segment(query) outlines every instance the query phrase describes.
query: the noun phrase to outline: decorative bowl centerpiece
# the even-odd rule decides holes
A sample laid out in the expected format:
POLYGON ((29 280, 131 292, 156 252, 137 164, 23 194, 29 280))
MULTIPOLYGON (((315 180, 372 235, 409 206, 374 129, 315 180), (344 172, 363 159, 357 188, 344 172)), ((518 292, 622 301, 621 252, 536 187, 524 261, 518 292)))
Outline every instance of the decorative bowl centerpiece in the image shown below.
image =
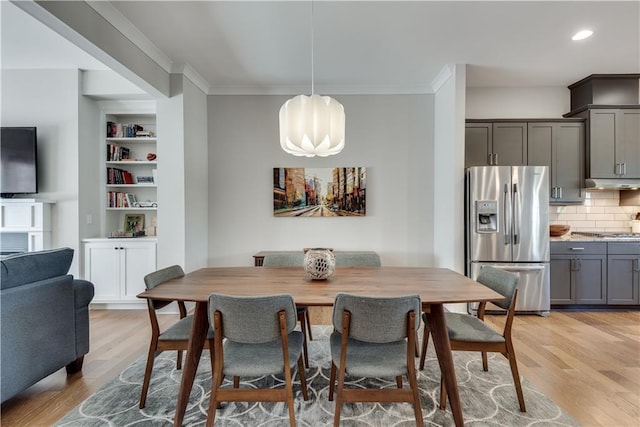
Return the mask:
POLYGON ((324 280, 332 276, 335 270, 335 256, 332 249, 328 248, 305 248, 304 253, 304 269, 308 276, 313 280, 324 280))
POLYGON ((559 225, 555 224, 549 226, 550 232, 550 236, 553 237, 557 237, 561 236, 565 234, 570 230, 570 226, 566 225, 559 225))

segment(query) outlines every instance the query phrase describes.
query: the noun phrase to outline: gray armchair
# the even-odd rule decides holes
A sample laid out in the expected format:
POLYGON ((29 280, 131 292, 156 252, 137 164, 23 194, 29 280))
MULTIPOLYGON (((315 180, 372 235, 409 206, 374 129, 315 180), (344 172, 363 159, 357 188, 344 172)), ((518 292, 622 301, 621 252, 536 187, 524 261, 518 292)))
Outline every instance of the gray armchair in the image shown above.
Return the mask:
POLYGON ((292 369, 297 366, 304 400, 308 400, 305 372, 302 359, 303 334, 295 329, 296 323, 296 310, 293 298, 289 295, 280 295, 257 297, 239 297, 217 294, 212 294, 209 298, 209 308, 210 322, 214 327, 214 360, 212 368, 213 378, 207 422, 207 426, 213 426, 218 402, 278 401, 287 402, 291 426, 295 426, 295 419, 293 395, 292 369), (283 374, 285 378, 285 388, 247 389, 239 389, 239 378, 283 374), (233 376, 234 384, 232 389, 220 387, 225 375, 233 376))
MULTIPOLYGON (((485 302, 480 303, 477 317, 469 314, 448 312, 445 317, 452 351, 456 350, 465 351, 480 351, 482 354, 483 370, 488 371, 487 352, 498 352, 504 355, 509 361, 518 400, 521 412, 526 412, 526 408, 516 361, 515 353, 511 337, 511 333, 517 297, 518 275, 491 267, 484 266, 480 271, 476 280, 504 296, 505 299, 493 303, 508 311, 504 331, 498 332, 484 322, 485 302)), ((426 316, 422 315, 425 321, 420 369, 424 369, 425 357, 430 331, 426 316)), ((446 390, 441 380, 440 407, 444 409, 446 402, 446 390)))
POLYGON ((418 295, 389 298, 364 297, 340 293, 336 296, 333 317, 334 331, 330 337, 330 344, 332 363, 329 390, 329 401, 333 400, 336 376, 338 374, 337 397, 334 419, 334 426, 339 426, 342 402, 405 402, 413 404, 417 426, 422 426, 423 422, 414 359, 416 330, 419 326, 421 307, 421 301, 418 295), (395 377, 397 388, 369 389, 345 389, 345 375, 363 377, 395 377), (409 389, 402 388, 402 376, 407 376, 409 389))
POLYGON ((3 402, 65 366, 68 374, 73 374, 81 370, 84 356, 89 350, 89 304, 94 295, 94 285, 88 281, 75 279, 68 272, 75 252, 70 248, 57 249, 13 255, 2 259, 0 283, 1 398, 3 402))

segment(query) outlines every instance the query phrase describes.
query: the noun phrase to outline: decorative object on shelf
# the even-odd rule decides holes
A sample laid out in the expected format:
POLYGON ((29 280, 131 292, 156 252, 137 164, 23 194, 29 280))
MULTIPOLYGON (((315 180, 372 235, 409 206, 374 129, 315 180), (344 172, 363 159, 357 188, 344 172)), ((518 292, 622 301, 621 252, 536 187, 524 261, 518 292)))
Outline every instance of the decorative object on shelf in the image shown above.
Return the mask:
POLYGON ((154 182, 153 176, 138 176, 137 179, 137 183, 140 184, 153 184, 154 182))
POLYGON ((286 101, 281 108, 279 115, 281 148, 286 152, 293 155, 310 157, 319 156, 324 157, 340 153, 345 146, 345 115, 343 106, 333 98, 319 95, 314 93, 314 41, 313 18, 313 0, 311 6, 311 67, 312 71, 311 86, 311 96, 299 95, 286 101))
POLYGON ((550 232, 550 236, 553 237, 557 237, 561 236, 565 234, 570 230, 570 226, 566 225, 553 225, 553 224, 549 226, 550 232))
POLYGON ((348 167, 346 168, 273 168, 273 215, 279 217, 325 217, 348 216, 366 216, 366 167, 348 167))
POLYGON ((148 161, 152 161, 156 160, 157 157, 155 153, 148 153, 146 156, 146 157, 148 161))
POLYGON ((335 270, 335 256, 331 248, 305 248, 304 263, 304 269, 308 276, 313 280, 324 280, 332 276, 335 270))
POLYGON ((124 229, 124 233, 133 233, 144 232, 144 228, 145 214, 125 214, 124 229))

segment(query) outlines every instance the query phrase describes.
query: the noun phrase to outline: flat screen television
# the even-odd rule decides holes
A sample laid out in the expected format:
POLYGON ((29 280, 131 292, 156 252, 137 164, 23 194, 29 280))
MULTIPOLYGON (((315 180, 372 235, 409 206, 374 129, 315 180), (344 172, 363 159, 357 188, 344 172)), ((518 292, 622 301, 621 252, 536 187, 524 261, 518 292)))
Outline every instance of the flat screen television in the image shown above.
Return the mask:
POLYGON ((34 194, 38 192, 37 169, 37 134, 36 127, 0 127, 0 189, 1 197, 11 197, 17 194, 34 194))

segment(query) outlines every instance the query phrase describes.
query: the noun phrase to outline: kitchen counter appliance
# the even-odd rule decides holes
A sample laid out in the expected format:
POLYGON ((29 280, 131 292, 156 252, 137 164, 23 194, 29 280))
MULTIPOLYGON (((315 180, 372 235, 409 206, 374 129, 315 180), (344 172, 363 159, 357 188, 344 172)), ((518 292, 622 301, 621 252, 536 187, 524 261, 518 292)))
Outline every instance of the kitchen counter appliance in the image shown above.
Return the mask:
MULTIPOLYGON (((519 277, 519 291, 516 311, 520 313, 527 312, 548 316, 550 310, 549 261, 549 225, 548 214, 549 192, 549 171, 547 166, 481 166, 468 168, 466 176, 466 273, 468 277, 476 278, 482 266, 490 266, 516 273, 519 277)), ((493 310, 500 310, 497 306, 487 307, 493 310)))

